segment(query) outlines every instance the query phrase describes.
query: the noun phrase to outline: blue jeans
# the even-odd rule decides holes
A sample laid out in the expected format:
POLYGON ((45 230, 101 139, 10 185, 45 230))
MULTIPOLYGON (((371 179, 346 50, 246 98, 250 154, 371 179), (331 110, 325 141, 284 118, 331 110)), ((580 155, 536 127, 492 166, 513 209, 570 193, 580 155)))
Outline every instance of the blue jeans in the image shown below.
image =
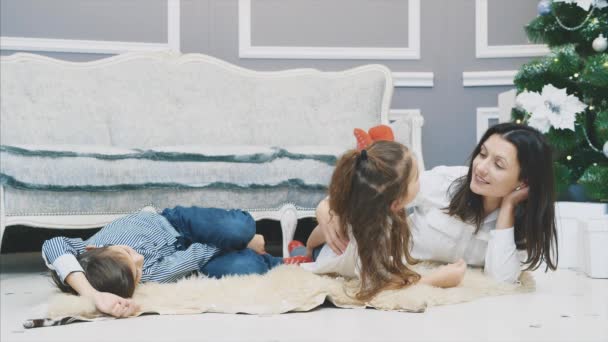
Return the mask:
MULTIPOLYGON (((301 246, 293 249, 290 254, 290 257, 297 256, 302 256, 306 255, 307 251, 307 250, 305 246, 301 246)), ((323 244, 313 249, 312 256, 313 261, 316 261, 321 250, 325 244, 323 244)))
POLYGON ((274 267, 283 263, 283 259, 279 257, 275 257, 269 254, 261 255, 251 249, 247 248, 242 250, 227 252, 213 258, 205 265, 201 269, 202 273, 210 277, 220 278, 227 275, 264 274, 274 267))
POLYGON ((174 208, 167 208, 161 213, 177 231, 180 235, 179 241, 185 248, 195 242, 214 245, 224 251, 212 259, 200 269, 201 273, 214 277, 220 277, 227 275, 262 274, 283 262, 282 258, 272 256, 268 254, 261 255, 246 247, 256 233, 256 222, 248 212, 236 209, 228 210, 216 208, 188 207, 178 206, 174 208))

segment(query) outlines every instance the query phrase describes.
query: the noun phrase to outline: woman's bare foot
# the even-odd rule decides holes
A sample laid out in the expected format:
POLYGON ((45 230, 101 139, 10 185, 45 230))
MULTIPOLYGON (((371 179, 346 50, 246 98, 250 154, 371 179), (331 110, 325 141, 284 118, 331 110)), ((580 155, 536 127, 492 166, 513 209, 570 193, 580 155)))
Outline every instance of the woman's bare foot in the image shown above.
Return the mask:
POLYGON ((247 248, 249 248, 255 251, 256 253, 261 254, 266 254, 265 247, 265 240, 262 234, 255 234, 254 236, 247 246, 247 248))
POLYGON ((446 288, 458 286, 463 280, 467 265, 461 258, 457 262, 439 267, 438 269, 427 275, 421 276, 420 283, 438 287, 446 288))

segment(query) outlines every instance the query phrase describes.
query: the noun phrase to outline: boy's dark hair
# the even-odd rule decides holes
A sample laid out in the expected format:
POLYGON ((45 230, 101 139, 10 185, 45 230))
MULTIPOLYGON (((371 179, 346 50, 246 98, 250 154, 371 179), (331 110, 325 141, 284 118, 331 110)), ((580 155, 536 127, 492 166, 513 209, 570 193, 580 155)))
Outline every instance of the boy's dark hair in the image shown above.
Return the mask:
MULTIPOLYGON (((136 286, 133 272, 124 261, 113 253, 106 247, 101 247, 90 250, 80 254, 76 257, 83 269, 86 277, 92 287, 101 292, 108 292, 124 298, 131 298, 136 286)), ((67 284, 63 283, 55 271, 51 271, 51 277, 56 286, 63 292, 77 295, 76 291, 67 284)))

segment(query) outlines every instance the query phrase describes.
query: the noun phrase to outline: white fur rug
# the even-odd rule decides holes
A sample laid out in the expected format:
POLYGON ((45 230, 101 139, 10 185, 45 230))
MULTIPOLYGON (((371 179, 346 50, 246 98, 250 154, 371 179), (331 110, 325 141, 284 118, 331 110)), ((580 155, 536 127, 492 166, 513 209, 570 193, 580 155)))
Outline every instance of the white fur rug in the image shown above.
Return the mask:
MULTIPOLYGON (((319 306, 327 299, 339 308, 361 308, 368 307, 384 310, 394 310, 412 312, 422 312, 430 306, 451 304, 470 301, 480 297, 522 293, 534 291, 535 285, 533 277, 527 272, 522 273, 519 284, 508 284, 498 283, 485 276, 480 269, 468 268, 463 281, 457 288, 444 289, 418 284, 404 289, 385 291, 376 296, 372 301, 366 303, 360 302, 348 295, 356 289, 356 281, 313 274, 297 266, 283 265, 262 276, 255 275, 228 277, 217 279, 194 277, 169 284, 160 284, 150 283, 138 286, 133 298, 141 307, 140 314, 198 314, 206 312, 261 314, 278 314, 293 311, 309 311, 319 306)), ((45 317, 26 321, 23 325, 27 328, 68 324, 73 322, 109 319, 98 312, 91 301, 81 297, 61 293, 53 296, 47 306, 45 317)), ((421 263, 414 268, 423 275, 439 265, 430 263, 421 263)))

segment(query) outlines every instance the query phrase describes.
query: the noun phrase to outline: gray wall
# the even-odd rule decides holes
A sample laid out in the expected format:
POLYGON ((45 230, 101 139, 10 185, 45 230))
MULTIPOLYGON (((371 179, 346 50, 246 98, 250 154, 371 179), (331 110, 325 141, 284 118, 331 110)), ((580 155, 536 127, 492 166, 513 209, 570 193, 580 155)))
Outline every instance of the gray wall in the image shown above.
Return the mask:
MULTIPOLYGON (((395 72, 423 71, 434 73, 434 86, 427 88, 396 87, 392 105, 393 109, 419 109, 426 120, 423 130, 423 151, 427 168, 442 164, 453 165, 463 164, 476 141, 476 108, 481 107, 497 107, 497 93, 509 90, 511 86, 463 87, 463 71, 515 70, 531 58, 475 58, 475 0, 421 0, 421 58, 417 60, 307 59, 239 59, 238 38, 238 0, 181 0, 181 51, 203 53, 249 68, 259 70, 276 70, 290 68, 312 67, 324 70, 339 70, 369 63, 383 63, 395 72)), ((350 47, 408 47, 408 0, 252 0, 251 11, 252 45, 350 47)), ((6 0, 0 0, 0 32, 2 36, 99 40, 132 41, 155 43, 167 41, 167 6, 165 0, 6 0)), ((522 27, 536 15, 536 0, 488 0, 488 41, 490 45, 513 45, 528 44, 522 27)), ((54 53, 40 52, 46 55, 73 60, 86 60, 104 57, 99 54, 54 53)), ((1 55, 8 55, 15 51, 2 50, 1 55)))

